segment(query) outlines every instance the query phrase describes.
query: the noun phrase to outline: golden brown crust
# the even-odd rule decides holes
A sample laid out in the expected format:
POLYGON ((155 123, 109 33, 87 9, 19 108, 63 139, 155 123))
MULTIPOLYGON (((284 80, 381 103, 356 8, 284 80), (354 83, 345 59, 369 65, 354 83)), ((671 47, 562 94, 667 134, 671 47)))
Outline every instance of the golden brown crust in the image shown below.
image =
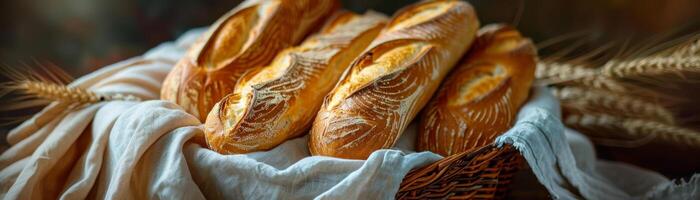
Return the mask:
POLYGON ((161 99, 172 101, 180 105, 188 112, 196 116, 203 121, 211 108, 224 96, 231 92, 238 78, 247 70, 267 65, 280 50, 296 44, 334 10, 339 6, 335 0, 249 0, 244 2, 219 19, 189 50, 187 54, 178 62, 166 78, 161 91, 161 99))
POLYGON ((388 19, 381 14, 373 12, 359 15, 348 12, 338 12, 317 34, 312 36, 299 46, 285 50, 277 56, 269 66, 247 72, 237 83, 233 93, 223 98, 210 113, 205 124, 205 135, 210 148, 221 153, 245 153, 273 148, 286 140, 303 134, 309 127, 323 99, 355 57, 365 49, 379 32, 388 19))
POLYGON ((392 147, 408 124, 427 102, 443 78, 470 45, 479 26, 474 10, 468 3, 460 1, 426 1, 409 6, 398 12, 367 49, 358 57, 344 74, 337 86, 326 98, 314 122, 310 135, 309 147, 312 154, 355 159, 365 159, 375 150, 392 147))
POLYGON ((491 143, 497 136, 506 131, 512 126, 519 107, 526 101, 534 75, 537 56, 535 47, 530 40, 521 36, 519 32, 510 26, 500 25, 490 25, 481 29, 471 50, 446 79, 436 94, 422 112, 419 125, 418 150, 428 150, 446 156, 478 148, 491 143))

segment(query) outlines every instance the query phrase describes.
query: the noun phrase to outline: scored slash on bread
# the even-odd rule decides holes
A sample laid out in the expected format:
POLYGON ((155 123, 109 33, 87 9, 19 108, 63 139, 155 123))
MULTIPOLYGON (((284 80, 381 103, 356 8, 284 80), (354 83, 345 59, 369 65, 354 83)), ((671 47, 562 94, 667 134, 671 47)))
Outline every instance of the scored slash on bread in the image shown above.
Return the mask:
POLYGON ((179 61, 165 79, 161 92, 161 99, 172 101, 180 105, 189 113, 204 121, 211 108, 222 98, 233 91, 235 84, 242 74, 249 70, 265 66, 283 49, 295 45, 299 42, 339 6, 337 0, 247 0, 226 14, 210 27, 189 50, 187 54, 179 61))
POLYGON ((335 14, 320 31, 296 47, 286 49, 279 54, 270 65, 246 72, 238 81, 233 92, 215 105, 205 122, 205 137, 210 148, 221 153, 244 153, 270 149, 289 139, 304 134, 309 127, 326 94, 330 91, 354 58, 364 50, 381 30, 388 18, 381 14, 371 11, 361 16, 344 10, 335 14))
POLYGON ((330 94, 325 98, 324 103, 317 115, 310 133, 309 147, 312 154, 355 159, 365 159, 375 150, 392 147, 408 124, 428 101, 444 77, 469 47, 473 40, 479 25, 475 12, 468 3, 461 1, 426 1, 412 5, 400 10, 372 43, 353 63, 330 94))
POLYGON ((512 125, 520 106, 526 101, 534 76, 537 56, 536 49, 530 40, 521 36, 519 32, 510 26, 502 25, 490 25, 481 29, 471 50, 445 80, 440 89, 426 107, 421 115, 419 125, 418 150, 427 150, 446 156, 472 150, 492 143, 497 136, 507 131, 512 125))

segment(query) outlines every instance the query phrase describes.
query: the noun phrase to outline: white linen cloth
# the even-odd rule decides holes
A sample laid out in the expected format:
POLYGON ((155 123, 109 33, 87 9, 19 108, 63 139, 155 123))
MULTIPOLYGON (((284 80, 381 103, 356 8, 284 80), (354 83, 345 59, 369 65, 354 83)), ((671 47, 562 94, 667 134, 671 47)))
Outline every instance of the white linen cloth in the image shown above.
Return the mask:
POLYGON ((537 178, 555 199, 700 199, 700 174, 696 174, 687 182, 676 184, 660 174, 623 163, 600 160, 596 159, 594 147, 586 137, 575 131, 564 127, 560 120, 559 104, 546 88, 537 88, 534 92, 532 99, 519 111, 517 125, 503 135, 496 138, 496 143, 500 145, 507 143, 513 145, 523 156, 537 178))
MULTIPOLYGON (((0 155, 0 198, 9 199, 94 199, 306 199, 392 199, 407 171, 442 159, 439 155, 428 152, 416 153, 412 151, 416 131, 411 127, 403 136, 395 149, 375 151, 367 160, 348 160, 308 155, 305 137, 293 139, 269 151, 238 155, 222 155, 202 147, 203 135, 200 122, 173 103, 157 100, 141 102, 116 101, 78 107, 60 103, 53 103, 9 133, 7 140, 13 147, 0 155)), ((697 195, 698 178, 677 187, 659 174, 617 163, 596 161, 592 147, 586 139, 572 132, 565 136, 558 114, 558 104, 545 88, 537 88, 532 99, 523 109, 514 128, 499 139, 500 143, 513 143, 523 154, 538 178, 554 197, 567 199, 581 196, 592 199, 652 197, 662 198, 677 194, 697 195), (624 178, 636 178, 632 184, 623 182, 624 178), (627 173, 608 173, 620 169, 627 173)), ((135 95, 143 99, 157 99, 162 81, 172 66, 202 30, 188 32, 176 42, 163 44, 142 56, 108 66, 76 80, 72 86, 89 88, 99 92, 116 92, 135 95)))

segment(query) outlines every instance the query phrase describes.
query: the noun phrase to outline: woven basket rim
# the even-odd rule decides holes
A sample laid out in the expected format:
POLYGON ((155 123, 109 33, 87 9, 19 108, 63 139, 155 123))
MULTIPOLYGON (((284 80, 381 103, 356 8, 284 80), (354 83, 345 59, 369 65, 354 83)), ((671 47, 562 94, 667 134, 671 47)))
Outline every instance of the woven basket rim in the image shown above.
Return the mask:
POLYGON ((397 198, 416 199, 431 198, 447 198, 451 197, 458 198, 498 198, 505 195, 511 179, 521 162, 522 157, 518 151, 510 144, 499 145, 493 143, 480 147, 472 151, 467 151, 452 155, 417 169, 413 169, 404 177, 397 193, 397 198))

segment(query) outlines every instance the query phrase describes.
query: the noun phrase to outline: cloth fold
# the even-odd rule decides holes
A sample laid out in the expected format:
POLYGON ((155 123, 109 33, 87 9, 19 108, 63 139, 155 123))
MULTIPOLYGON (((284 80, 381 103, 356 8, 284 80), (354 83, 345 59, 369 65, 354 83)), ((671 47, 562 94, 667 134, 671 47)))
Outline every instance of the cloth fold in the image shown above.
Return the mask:
MULTIPOLYGON (((162 81, 177 60, 204 30, 199 29, 189 32, 176 41, 160 45, 141 56, 108 66, 75 80, 70 86, 88 88, 96 92, 131 94, 146 101, 140 102, 114 101, 84 106, 77 106, 64 103, 53 103, 9 133, 7 140, 12 146, 0 156, 0 198, 15 199, 206 199, 393 199, 404 176, 410 171, 441 159, 439 155, 429 152, 414 152, 416 132, 414 124, 403 134, 395 148, 376 151, 366 160, 351 160, 309 155, 306 136, 292 139, 269 151, 237 155, 221 155, 202 146, 203 131, 200 122, 173 103, 157 100, 162 81)), ((511 143, 520 150, 540 181, 554 197, 567 199, 583 197, 593 199, 622 198, 667 198, 677 194, 688 195, 680 197, 697 197, 698 177, 678 186, 658 174, 619 163, 597 161, 591 144, 585 137, 564 128, 559 119, 558 104, 545 88, 537 88, 528 104, 524 106, 513 129, 498 139, 498 143, 511 143), (612 173, 623 169, 625 173, 612 173)))

